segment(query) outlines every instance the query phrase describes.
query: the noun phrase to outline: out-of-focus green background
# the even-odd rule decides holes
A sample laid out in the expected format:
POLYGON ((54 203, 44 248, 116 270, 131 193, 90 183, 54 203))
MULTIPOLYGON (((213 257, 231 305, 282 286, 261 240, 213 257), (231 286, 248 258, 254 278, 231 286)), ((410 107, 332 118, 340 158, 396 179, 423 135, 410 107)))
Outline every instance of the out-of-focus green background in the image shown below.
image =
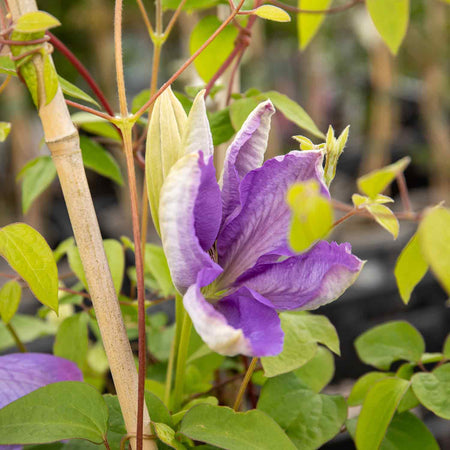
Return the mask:
MULTIPOLYGON (((330 123, 338 133, 347 125, 351 125, 349 142, 340 162, 332 193, 337 199, 348 202, 356 187, 355 180, 360 175, 409 154, 413 161, 405 173, 415 210, 442 200, 450 201, 450 92, 449 88, 450 6, 439 0, 412 0, 410 26, 397 57, 393 57, 377 33, 363 5, 327 17, 318 34, 303 53, 298 50, 297 25, 294 13, 292 23, 282 24, 259 20, 253 30, 251 46, 244 57, 240 72, 241 93, 252 87, 262 90, 278 90, 300 103, 324 133, 330 123)), ((368 369, 357 360, 352 343, 355 337, 375 324, 404 317, 424 333, 428 351, 439 351, 449 329, 450 317, 445 294, 429 275, 419 286, 407 308, 402 304, 395 285, 393 270, 397 256, 414 231, 414 224, 403 223, 397 242, 375 224, 363 219, 352 219, 335 232, 333 239, 350 241, 357 256, 369 260, 356 284, 340 301, 320 310, 332 319, 342 340, 342 358, 338 359, 334 389, 344 393, 353 379, 368 369)), ((48 151, 43 143, 40 124, 25 88, 15 78, 0 97, 0 120, 13 122, 9 139, 0 145, 0 226, 16 221, 25 221, 39 230, 53 247, 72 233, 59 186, 56 182, 37 200, 25 217, 21 214, 21 190, 14 177, 27 161, 48 151)), ((88 68, 116 109, 113 33, 113 0, 40 0, 39 7, 60 19, 62 26, 53 31, 88 68)), ((149 86, 152 55, 151 43, 135 2, 130 0, 124 3, 124 58, 129 99, 149 86)), ((131 236, 131 229, 127 191, 89 171, 88 176, 104 237, 131 236)), ((161 85, 188 57, 189 34, 201 16, 218 13, 215 7, 205 12, 182 13, 173 34, 164 46, 159 80, 161 85)), ((297 147, 291 136, 303 133, 278 113, 274 120, 268 152, 271 156, 297 147)), ((55 51, 54 60, 60 75, 89 92, 87 85, 65 59, 55 51)), ((443 421, 430 417, 427 423, 440 440, 442 448, 450 448, 450 432, 444 428, 443 421)), ((201 80, 192 67, 174 84, 175 89, 183 92, 185 85, 201 85, 201 80)), ((348 442, 335 442, 331 448, 350 448, 348 442)), ((124 164, 119 148, 111 147, 113 154, 124 164)), ((21 308, 32 310, 35 304, 23 302, 21 308)), ((146 0, 145 5, 153 17, 152 2, 146 0)), ((156 234, 149 229, 149 239, 156 240, 156 234)), ((397 198, 395 185, 390 194, 397 198)), ((208 106, 213 109, 218 106, 211 101, 208 106)), ((47 341, 42 341, 40 345, 45 348, 47 341)), ((7 270, 3 261, 0 268, 7 270)))

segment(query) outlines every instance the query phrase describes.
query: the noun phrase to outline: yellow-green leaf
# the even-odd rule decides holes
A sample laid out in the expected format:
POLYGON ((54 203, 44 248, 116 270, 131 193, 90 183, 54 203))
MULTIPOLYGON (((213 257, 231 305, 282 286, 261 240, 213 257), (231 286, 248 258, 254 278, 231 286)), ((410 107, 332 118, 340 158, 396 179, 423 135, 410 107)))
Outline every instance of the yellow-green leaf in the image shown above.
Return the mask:
POLYGON ((409 14, 410 0, 367 0, 366 3, 368 11, 374 24, 381 36, 383 40, 394 55, 396 54, 402 42, 407 30, 409 19, 409 14))
POLYGON ((375 384, 369 391, 364 400, 361 412, 357 424, 355 440, 357 448, 363 450, 378 450, 396 410, 401 400, 405 394, 409 386, 409 382, 405 380, 396 378, 386 378, 375 384))
POLYGON ((440 207, 429 210, 420 224, 418 232, 421 250, 424 257, 430 266, 433 272, 448 294, 450 294, 450 209, 440 207))
POLYGON ((305 251, 320 239, 324 239, 328 234, 331 229, 333 222, 333 211, 329 200, 320 193, 318 183, 314 181, 309 181, 304 183, 294 185, 289 191, 287 197, 287 201, 292 210, 292 218, 289 236, 289 242, 291 246, 295 251, 300 252, 305 251))
POLYGON ((3 285, 3 286, 0 290, 0 316, 2 320, 5 324, 8 324, 17 311, 20 302, 21 294, 21 288, 18 282, 14 280, 11 280, 3 285))
POLYGON ((62 90, 64 94, 71 97, 79 99, 92 104, 98 107, 100 107, 97 101, 92 98, 92 97, 76 86, 60 76, 58 76, 58 80, 62 90))
MULTIPOLYGON (((232 51, 234 47, 234 42, 238 33, 238 29, 232 26, 227 26, 211 44, 198 56, 194 62, 195 67, 200 76, 205 82, 209 81, 232 51)), ((193 54, 216 30, 221 25, 221 21, 215 16, 207 16, 198 22, 191 34, 190 41, 190 53, 193 54)))
POLYGON ((397 219, 391 210, 387 207, 381 204, 375 203, 366 206, 366 209, 369 211, 376 221, 378 223, 390 233, 393 235, 394 239, 396 239, 398 235, 399 229, 399 223, 397 219))
POLYGON ((357 181, 358 187, 360 191, 372 198, 383 192, 387 187, 396 177, 400 173, 404 171, 410 162, 410 157, 404 157, 398 161, 381 169, 373 171, 361 177, 357 181))
MULTIPOLYGON (((318 31, 320 26, 325 18, 325 14, 300 13, 298 16, 298 32, 300 49, 304 50, 318 31)), ((298 8, 305 10, 312 10, 319 11, 328 9, 332 1, 333 0, 298 0, 298 8)))
POLYGON ((254 14, 261 18, 274 21, 281 22, 287 22, 291 21, 289 14, 284 10, 278 7, 271 5, 262 5, 254 10, 254 14))
POLYGON ((428 269, 428 265, 423 256, 420 246, 418 235, 415 233, 402 251, 398 258, 394 272, 401 298, 406 305, 409 302, 411 294, 413 290, 423 277, 428 269))
POLYGON ((58 308, 58 275, 57 268, 52 251, 43 237, 35 230, 31 227, 23 223, 16 223, 7 226, 0 229, 0 253, 8 262, 15 271, 25 280, 36 297, 40 302, 57 312, 58 308))
POLYGON ((49 14, 43 11, 37 11, 33 12, 30 12, 23 15, 18 19, 14 27, 15 31, 26 33, 33 33, 47 30, 61 25, 61 23, 56 18, 49 14))
POLYGON ((0 142, 4 142, 8 136, 11 130, 11 123, 7 122, 0 122, 0 142))

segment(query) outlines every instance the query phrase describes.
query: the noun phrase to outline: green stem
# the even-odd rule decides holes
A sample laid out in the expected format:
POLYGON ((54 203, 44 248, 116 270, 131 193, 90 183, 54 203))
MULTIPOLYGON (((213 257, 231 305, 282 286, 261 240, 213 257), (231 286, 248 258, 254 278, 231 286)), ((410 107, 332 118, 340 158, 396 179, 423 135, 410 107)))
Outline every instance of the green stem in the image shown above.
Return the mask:
POLYGON ((192 327, 192 322, 188 314, 185 314, 184 316, 179 343, 177 359, 173 404, 173 411, 177 412, 182 403, 185 377, 187 355, 192 327))
POLYGON ((13 338, 17 347, 18 347, 19 351, 23 353, 26 353, 27 351, 24 345, 20 339, 13 326, 9 323, 5 325, 13 338))
POLYGON ((177 292, 175 303, 175 320, 176 325, 175 333, 169 357, 168 365, 166 374, 166 378, 164 400, 164 402, 169 408, 170 404, 170 397, 172 386, 173 371, 175 364, 175 360, 177 356, 177 350, 180 344, 180 340, 183 321, 185 313, 183 305, 183 299, 181 295, 177 292))
POLYGON ((238 410, 242 402, 243 397, 246 389, 255 369, 258 361, 258 357, 254 357, 251 361, 241 385, 235 401, 233 408, 236 412, 238 410))

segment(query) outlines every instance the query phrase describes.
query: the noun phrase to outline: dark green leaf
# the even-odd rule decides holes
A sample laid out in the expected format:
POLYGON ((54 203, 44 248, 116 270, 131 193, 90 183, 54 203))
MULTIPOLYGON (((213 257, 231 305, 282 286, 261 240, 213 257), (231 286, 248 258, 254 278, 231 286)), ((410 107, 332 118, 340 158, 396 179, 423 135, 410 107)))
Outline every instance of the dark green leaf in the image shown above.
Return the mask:
POLYGON ((105 177, 109 178, 117 183, 121 186, 123 185, 124 181, 118 164, 111 154, 104 149, 101 145, 84 136, 80 136, 80 143, 84 166, 105 177))
POLYGON ((257 407, 271 416, 285 431, 297 448, 304 450, 313 450, 319 447, 332 438, 338 433, 347 416, 347 407, 343 397, 318 394, 307 387, 293 374, 286 374, 268 380, 263 387, 257 407))
POLYGON ((211 131, 213 139, 213 144, 216 146, 228 141, 234 135, 235 131, 232 125, 230 118, 230 111, 228 107, 222 110, 208 115, 211 131))
POLYGON ((108 409, 100 393, 87 383, 68 381, 50 384, 34 391, 27 395, 22 397, 0 410, 0 444, 20 444, 43 443, 75 438, 84 439, 97 443, 102 443, 107 430, 108 409))
POLYGON ((294 372, 297 377, 311 389, 315 392, 320 392, 333 378, 335 368, 334 363, 334 358, 331 352, 322 346, 319 346, 318 350, 314 357, 294 372))
POLYGON ((62 90, 64 94, 73 98, 79 99, 92 104, 100 108, 100 105, 92 97, 76 86, 71 83, 60 76, 58 76, 58 80, 62 90))
POLYGON ((26 214, 35 199, 50 186, 52 182, 56 177, 57 173, 52 158, 49 156, 41 156, 32 160, 25 165, 17 175, 17 180, 22 180, 22 209, 24 214, 26 214))
POLYGON ((72 361, 76 363, 80 369, 83 369, 86 359, 88 347, 88 327, 87 329, 88 318, 86 314, 82 312, 67 318, 63 321, 59 327, 54 343, 53 352, 55 356, 59 356, 72 361))
POLYGON ((421 356, 425 349, 425 344, 422 336, 413 326, 406 322, 400 321, 393 321, 377 326, 359 336, 355 341, 355 345, 358 355, 362 361, 383 370, 388 370, 390 366, 394 361, 403 360, 414 362, 420 361, 421 356))
POLYGON ((203 404, 194 407, 185 415, 181 424, 180 432, 189 438, 217 446, 224 449, 233 450, 294 450, 295 447, 280 427, 271 418, 261 411, 253 410, 243 413, 237 413, 229 408, 203 404))

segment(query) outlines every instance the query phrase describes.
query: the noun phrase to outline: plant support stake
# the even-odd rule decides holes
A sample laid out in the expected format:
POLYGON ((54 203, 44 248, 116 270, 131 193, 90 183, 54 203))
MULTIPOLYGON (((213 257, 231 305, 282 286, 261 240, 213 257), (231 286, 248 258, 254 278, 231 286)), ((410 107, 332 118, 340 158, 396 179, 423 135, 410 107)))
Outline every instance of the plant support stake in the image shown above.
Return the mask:
MULTIPOLYGON (((83 165, 78 133, 72 122, 60 86, 55 96, 48 105, 41 105, 38 112, 43 126, 45 138, 55 164, 67 207, 74 234, 79 250, 96 315, 128 434, 132 436, 131 445, 135 449, 135 438, 137 411, 136 401, 138 384, 137 373, 107 261, 97 220, 83 165)), ((8 0, 14 22, 25 13, 38 11, 35 0, 8 0)), ((38 75, 43 73, 42 57, 38 54, 32 59, 38 75)), ((146 408, 144 408, 144 434, 151 435, 150 419, 146 408)), ((144 450, 156 450, 156 443, 151 440, 144 440, 144 450)), ((44 86, 38 86, 40 92, 44 91, 44 86)), ((43 84, 43 76, 38 77, 43 84)))

